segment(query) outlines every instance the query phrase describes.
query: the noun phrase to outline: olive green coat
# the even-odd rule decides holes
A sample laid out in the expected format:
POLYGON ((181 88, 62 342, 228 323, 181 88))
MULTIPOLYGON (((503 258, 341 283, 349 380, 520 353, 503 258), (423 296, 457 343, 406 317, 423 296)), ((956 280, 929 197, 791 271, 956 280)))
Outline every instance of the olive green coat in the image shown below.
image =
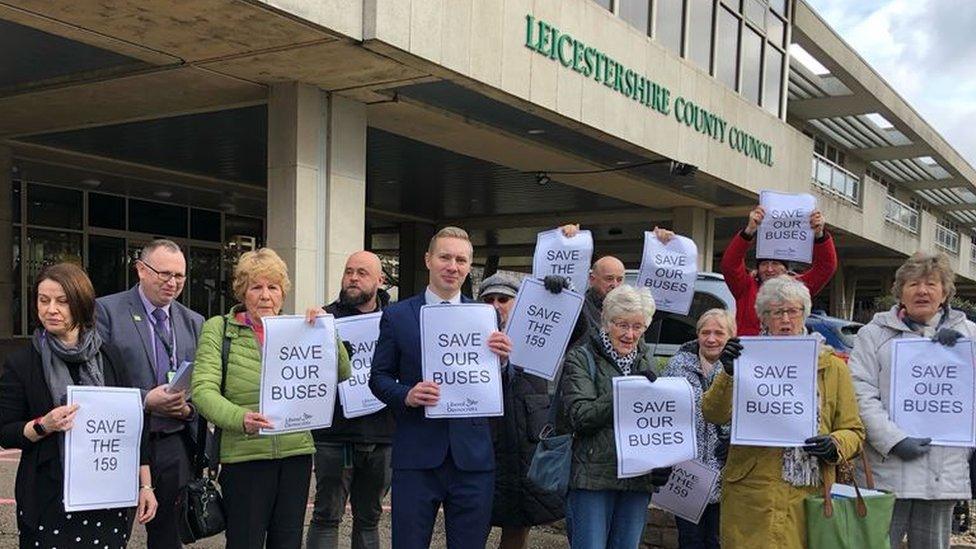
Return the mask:
MULTIPOLYGON (((568 430, 574 434, 570 489, 638 491, 651 493, 653 489, 649 475, 626 479, 617 479, 617 464, 613 424, 612 378, 624 375, 613 360, 605 351, 599 337, 591 335, 585 343, 569 351, 564 361, 562 384, 562 399, 564 416, 568 424, 568 430), (595 366, 595 378, 591 378, 583 348, 585 345, 593 355, 595 366)), ((638 355, 631 369, 631 374, 652 370, 653 357, 647 355, 645 343, 640 341, 638 355)))
MULTIPOLYGON (((782 448, 732 445, 722 477, 721 518, 721 542, 723 549, 774 547, 778 549, 801 549, 806 547, 806 521, 803 501, 807 495, 821 493, 822 486, 796 488, 782 479, 782 448)), ((848 460, 858 454, 865 437, 865 431, 860 419, 851 377, 846 364, 826 348, 819 356, 817 376, 820 406, 819 434, 831 434, 837 442, 841 460, 848 460)), ((732 413, 732 378, 722 371, 702 398, 702 413, 707 421, 722 424, 730 422, 732 413)), ((831 483, 834 478, 834 467, 820 462, 824 477, 831 483)))
MULTIPOLYGON (((251 328, 238 322, 234 316, 238 309, 234 308, 228 315, 212 317, 204 323, 197 349, 192 380, 192 396, 199 413, 222 429, 220 463, 234 463, 258 460, 278 459, 315 453, 315 449, 310 431, 301 431, 276 435, 246 435, 243 430, 243 419, 246 411, 259 411, 260 382, 262 361, 260 347, 251 328), (227 336, 230 340, 225 391, 221 395, 221 355, 225 321, 227 325, 227 336)), ((344 346, 337 338, 338 366, 338 381, 346 380, 350 374, 350 359, 344 346)))

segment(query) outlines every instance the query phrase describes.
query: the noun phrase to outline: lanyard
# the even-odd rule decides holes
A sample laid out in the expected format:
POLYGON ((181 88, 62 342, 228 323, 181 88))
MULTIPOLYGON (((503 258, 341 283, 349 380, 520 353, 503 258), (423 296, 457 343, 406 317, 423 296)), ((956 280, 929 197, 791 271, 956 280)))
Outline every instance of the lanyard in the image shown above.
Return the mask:
POLYGON ((152 330, 158 342, 163 345, 165 351, 169 359, 170 367, 170 371, 175 370, 176 365, 174 344, 169 342, 162 336, 155 320, 152 320, 152 330))

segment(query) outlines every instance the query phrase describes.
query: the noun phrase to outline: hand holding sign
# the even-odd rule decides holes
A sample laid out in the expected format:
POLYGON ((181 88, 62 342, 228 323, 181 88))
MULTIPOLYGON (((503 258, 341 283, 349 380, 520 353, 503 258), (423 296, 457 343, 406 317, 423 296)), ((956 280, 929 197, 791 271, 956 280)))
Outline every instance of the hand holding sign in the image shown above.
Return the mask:
POLYGON ((379 335, 379 324, 382 314, 379 312, 336 319, 336 329, 341 340, 348 342, 351 349, 351 376, 339 384, 339 393, 344 415, 347 419, 369 415, 382 409, 386 406, 373 395, 368 386, 372 359, 379 335))
POLYGON ((637 282, 638 286, 650 289, 659 310, 683 314, 689 313, 694 293, 694 284, 697 277, 697 246, 691 239, 678 235, 667 235, 668 231, 656 228, 656 232, 645 232, 643 255, 637 282), (665 236, 666 242, 660 238, 665 236))
POLYGON ((554 274, 570 278, 575 289, 579 290, 587 288, 588 274, 593 251, 593 240, 590 231, 586 230, 575 232, 562 229, 556 229, 538 233, 536 247, 533 259, 533 278, 543 278, 547 275, 554 274))
POLYGON ((524 369, 528 373, 550 380, 554 379, 562 362, 562 357, 568 345, 574 327, 583 305, 582 295, 569 291, 563 291, 557 294, 552 293, 545 288, 543 282, 527 278, 523 280, 510 316, 506 330, 513 342, 511 361, 524 369))
POLYGON ((790 194, 763 190, 760 194, 760 203, 765 213, 758 231, 756 254, 757 259, 772 259, 786 261, 797 261, 808 263, 812 261, 814 238, 814 230, 811 224, 811 213, 816 210, 816 198, 809 194, 790 194))
POLYGON ((719 471, 711 468, 697 460, 690 460, 675 465, 666 486, 651 496, 651 503, 655 506, 666 510, 684 519, 698 524, 718 481, 719 471))
POLYGON ((617 478, 628 478, 646 474, 655 469, 667 467, 695 457, 697 446, 694 412, 695 404, 691 387, 686 379, 675 377, 658 378, 653 384, 644 376, 619 376, 612 379, 614 422, 614 433, 617 457, 617 478))

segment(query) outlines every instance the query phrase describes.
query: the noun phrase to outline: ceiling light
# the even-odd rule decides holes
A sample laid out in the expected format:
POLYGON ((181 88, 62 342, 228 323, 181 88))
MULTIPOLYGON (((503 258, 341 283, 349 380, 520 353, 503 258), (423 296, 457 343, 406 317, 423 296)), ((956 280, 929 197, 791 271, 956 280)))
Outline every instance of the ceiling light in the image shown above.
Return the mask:
POLYGON ((99 187, 101 185, 101 181, 97 179, 93 178, 85 178, 79 182, 86 187, 95 188, 99 187))
POLYGON ((536 182, 538 185, 545 186, 551 182, 551 177, 547 173, 543 172, 536 172, 536 182))
POLYGON ((527 133, 531 135, 538 135, 546 133, 547 132, 543 129, 531 129, 527 130, 527 133))
POLYGON ((157 197, 155 198, 166 199, 172 197, 173 192, 166 190, 158 190, 153 192, 153 196, 157 197))

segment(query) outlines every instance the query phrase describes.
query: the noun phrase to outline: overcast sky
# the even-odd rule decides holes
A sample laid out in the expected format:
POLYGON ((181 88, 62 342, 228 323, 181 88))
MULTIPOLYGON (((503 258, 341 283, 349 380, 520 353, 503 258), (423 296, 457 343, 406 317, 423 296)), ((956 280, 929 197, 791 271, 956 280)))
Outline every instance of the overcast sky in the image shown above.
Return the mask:
POLYGON ((806 0, 810 5, 911 105, 972 165, 976 167, 976 0, 806 0))

